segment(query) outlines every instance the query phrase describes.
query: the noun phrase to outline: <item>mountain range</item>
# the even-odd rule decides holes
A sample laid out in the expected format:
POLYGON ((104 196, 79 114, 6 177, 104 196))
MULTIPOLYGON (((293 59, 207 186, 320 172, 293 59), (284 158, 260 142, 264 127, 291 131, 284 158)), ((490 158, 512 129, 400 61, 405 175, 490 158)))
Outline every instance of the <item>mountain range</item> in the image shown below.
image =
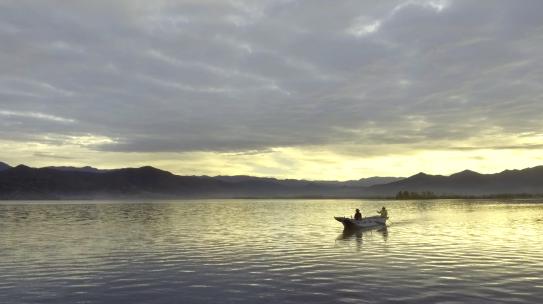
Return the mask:
POLYGON ((494 174, 482 174, 467 170, 447 176, 420 173, 407 178, 387 177, 377 177, 348 181, 316 181, 267 178, 248 176, 181 176, 149 166, 138 168, 128 168, 105 170, 88 167, 55 167, 33 168, 23 165, 12 167, 0 161, 0 199, 90 199, 113 198, 263 198, 282 197, 286 198, 303 197, 336 198, 393 197, 402 191, 432 193, 437 196, 450 195, 480 196, 498 194, 527 194, 538 195, 543 194, 543 166, 518 170, 508 170, 494 174))
POLYGON ((387 193, 388 194, 396 193, 400 191, 427 192, 432 192, 438 195, 449 195, 480 196, 496 194, 543 194, 543 165, 538 167, 528 168, 520 170, 506 170, 502 172, 493 174, 481 174, 470 170, 466 170, 448 176, 436 175, 429 175, 424 173, 420 173, 405 179, 381 185, 376 185, 369 187, 372 193, 379 194, 387 193))

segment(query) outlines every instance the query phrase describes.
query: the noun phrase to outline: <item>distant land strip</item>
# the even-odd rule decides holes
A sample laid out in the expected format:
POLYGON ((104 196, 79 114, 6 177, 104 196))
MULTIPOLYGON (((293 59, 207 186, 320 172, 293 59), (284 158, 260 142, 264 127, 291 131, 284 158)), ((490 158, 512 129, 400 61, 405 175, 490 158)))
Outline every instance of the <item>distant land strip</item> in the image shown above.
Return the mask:
POLYGON ((405 199, 468 198, 543 198, 543 166, 516 170, 508 170, 493 174, 482 174, 467 170, 447 176, 420 173, 406 178, 390 177, 376 177, 347 181, 319 181, 269 178, 248 176, 181 176, 149 166, 137 168, 127 168, 104 170, 88 167, 55 167, 33 168, 23 165, 13 167, 0 161, 0 199, 7 200, 120 199, 147 198, 152 199, 209 198, 296 198, 319 199, 342 198, 405 199))

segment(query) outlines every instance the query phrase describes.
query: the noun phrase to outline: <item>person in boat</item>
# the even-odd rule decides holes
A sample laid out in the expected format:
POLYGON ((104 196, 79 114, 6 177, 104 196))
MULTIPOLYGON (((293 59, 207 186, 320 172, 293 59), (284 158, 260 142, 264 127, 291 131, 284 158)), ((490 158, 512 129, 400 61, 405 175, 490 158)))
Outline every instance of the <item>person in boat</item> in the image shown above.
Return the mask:
POLYGON ((382 218, 388 218, 388 213, 385 207, 383 206, 381 210, 376 212, 379 213, 382 218))
POLYGON ((354 217, 355 220, 362 220, 362 216, 359 209, 356 209, 356 211, 354 217))

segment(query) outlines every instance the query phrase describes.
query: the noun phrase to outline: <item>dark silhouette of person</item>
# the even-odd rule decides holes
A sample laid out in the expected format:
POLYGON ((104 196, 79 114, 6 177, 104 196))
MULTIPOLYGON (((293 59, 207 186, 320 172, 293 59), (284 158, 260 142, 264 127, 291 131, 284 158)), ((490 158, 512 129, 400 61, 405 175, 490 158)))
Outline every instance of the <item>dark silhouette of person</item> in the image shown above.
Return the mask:
POLYGON ((359 209, 356 209, 356 211, 354 217, 355 220, 362 220, 362 214, 361 214, 359 209))
POLYGON ((379 211, 378 212, 382 218, 388 218, 388 213, 385 207, 383 206, 381 210, 379 211))

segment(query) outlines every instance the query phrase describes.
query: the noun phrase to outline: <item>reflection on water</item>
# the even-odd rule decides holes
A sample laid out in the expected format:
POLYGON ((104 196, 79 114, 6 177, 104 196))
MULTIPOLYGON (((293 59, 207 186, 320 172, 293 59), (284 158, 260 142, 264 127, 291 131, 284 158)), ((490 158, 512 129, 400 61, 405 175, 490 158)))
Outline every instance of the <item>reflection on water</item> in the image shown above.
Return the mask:
POLYGON ((350 243, 354 240, 356 244, 357 251, 360 251, 361 247, 363 243, 363 235, 367 239, 373 240, 374 234, 382 236, 383 241, 387 242, 388 234, 388 227, 373 227, 371 228, 349 229, 344 229, 340 235, 335 239, 337 240, 350 245, 350 243))
POLYGON ((388 227, 372 227, 372 228, 350 229, 344 229, 341 235, 341 239, 345 240, 351 238, 354 234, 357 238, 361 238, 363 234, 367 234, 372 235, 375 233, 382 235, 385 242, 388 235, 388 227))
POLYGON ((543 203, 527 201, 508 202, 447 200, 433 201, 290 200, 204 200, 198 201, 140 202, 36 202, 32 203, 0 202, 0 303, 206 303, 215 300, 225 303, 259 303, 406 302, 421 303, 454 302, 513 303, 538 302, 543 296, 543 203), (347 231, 332 217, 349 215, 357 207, 367 215, 385 204, 391 216, 391 225, 384 229, 347 231))

